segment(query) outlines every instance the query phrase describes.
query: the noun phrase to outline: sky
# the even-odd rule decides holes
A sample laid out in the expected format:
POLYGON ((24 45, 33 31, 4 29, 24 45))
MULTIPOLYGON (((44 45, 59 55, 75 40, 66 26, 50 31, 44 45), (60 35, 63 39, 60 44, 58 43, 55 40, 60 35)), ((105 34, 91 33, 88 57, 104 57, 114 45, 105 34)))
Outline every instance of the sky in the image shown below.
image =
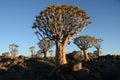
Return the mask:
MULTIPOLYGON (((37 47, 35 49, 35 51, 39 50, 37 44, 39 41, 34 33, 34 31, 32 28, 32 26, 35 20, 35 16, 39 15, 40 12, 46 9, 47 6, 51 4, 59 4, 57 5, 64 4, 69 5, 78 6, 86 11, 86 12, 90 17, 90 21, 92 21, 92 25, 91 23, 89 26, 77 35, 81 35, 79 36, 86 35, 93 36, 97 38, 100 38, 104 40, 101 45, 101 50, 103 55, 109 54, 113 54, 120 55, 120 12, 120 0, 0 0, 0 55, 5 52, 8 52, 9 50, 9 44, 13 44, 12 43, 19 45, 19 49, 18 47, 19 53, 17 54, 22 55, 31 55, 29 48, 29 47, 33 46, 37 47)), ((80 50, 76 45, 72 43, 73 40, 71 40, 71 45, 67 45, 67 52, 71 52, 75 50, 80 50)), ((88 49, 89 53, 97 49, 94 48, 90 48, 92 49, 88 49)), ((55 46, 51 49, 55 50, 55 46)))

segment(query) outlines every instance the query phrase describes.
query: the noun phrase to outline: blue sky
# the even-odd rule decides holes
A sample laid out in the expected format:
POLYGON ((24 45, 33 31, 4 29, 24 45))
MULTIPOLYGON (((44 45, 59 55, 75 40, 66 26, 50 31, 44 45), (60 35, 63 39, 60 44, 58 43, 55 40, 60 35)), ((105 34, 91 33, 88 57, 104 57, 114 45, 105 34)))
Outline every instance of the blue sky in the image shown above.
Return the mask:
MULTIPOLYGON (((120 54, 120 30, 120 0, 0 0, 0 54, 4 52, 5 52, 9 51, 8 47, 10 43, 11 44, 14 43, 19 45, 19 54, 26 55, 30 55, 29 47, 34 46, 36 46, 36 51, 39 49, 36 44, 38 43, 38 40, 31 27, 35 19, 35 16, 39 15, 39 12, 46 9, 46 7, 50 4, 64 4, 78 6, 85 10, 89 16, 91 16, 90 20, 92 21, 92 24, 88 26, 85 30, 84 30, 78 35, 87 35, 94 36, 97 38, 101 38, 104 40, 101 46, 102 46, 102 48, 101 50, 103 54, 120 54)), ((79 50, 79 48, 71 42, 71 44, 69 45, 67 45, 67 52, 70 52, 74 50, 79 50)), ((94 52, 95 48, 90 48, 92 49, 88 49, 88 51, 92 52, 93 50, 94 52)), ((53 49, 55 49, 54 46, 53 49)))

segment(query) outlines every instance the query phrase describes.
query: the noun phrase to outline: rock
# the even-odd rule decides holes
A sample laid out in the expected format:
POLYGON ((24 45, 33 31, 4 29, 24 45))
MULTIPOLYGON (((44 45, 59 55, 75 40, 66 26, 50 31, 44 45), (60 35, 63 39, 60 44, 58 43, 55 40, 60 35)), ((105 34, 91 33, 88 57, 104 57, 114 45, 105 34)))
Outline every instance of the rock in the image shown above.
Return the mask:
POLYGON ((17 58, 16 60, 15 58, 12 63, 14 65, 16 65, 18 62, 17 58))
POLYGON ((78 71, 82 69, 82 64, 83 63, 79 62, 73 65, 73 71, 78 71))

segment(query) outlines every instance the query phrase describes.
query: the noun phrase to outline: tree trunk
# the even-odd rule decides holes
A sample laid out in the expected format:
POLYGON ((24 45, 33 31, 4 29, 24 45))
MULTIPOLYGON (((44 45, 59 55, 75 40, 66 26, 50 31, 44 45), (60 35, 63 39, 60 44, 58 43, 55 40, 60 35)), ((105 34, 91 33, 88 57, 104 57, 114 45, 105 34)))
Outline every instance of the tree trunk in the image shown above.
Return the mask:
POLYGON ((47 51, 43 51, 44 55, 44 59, 48 58, 47 57, 47 51))
POLYGON ((9 52, 11 53, 11 59, 13 59, 13 52, 9 52))
POLYGON ((66 55, 66 45, 68 41, 67 38, 65 41, 61 42, 56 41, 55 44, 56 42, 56 66, 58 66, 63 64, 67 64, 66 55))
POLYGON ((83 50, 84 58, 84 60, 89 60, 89 57, 87 53, 87 50, 83 50))
POLYGON ((97 49, 98 58, 100 55, 100 49, 97 49))
POLYGON ((32 50, 31 53, 32 59, 34 56, 34 52, 32 50))

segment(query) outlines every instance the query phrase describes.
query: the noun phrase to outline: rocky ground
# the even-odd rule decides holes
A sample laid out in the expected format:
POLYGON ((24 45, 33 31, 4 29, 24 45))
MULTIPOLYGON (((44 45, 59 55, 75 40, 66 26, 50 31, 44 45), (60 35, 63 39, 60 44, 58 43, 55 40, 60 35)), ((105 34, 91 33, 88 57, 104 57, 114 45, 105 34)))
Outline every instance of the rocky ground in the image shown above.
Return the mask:
POLYGON ((98 58, 90 60, 91 61, 83 61, 81 62, 83 67, 79 70, 78 71, 74 71, 73 68, 74 64, 78 62, 74 61, 68 63, 68 64, 60 66, 56 68, 55 67, 53 63, 50 63, 53 61, 49 59, 45 61, 46 60, 30 58, 25 59, 24 57, 19 57, 15 59, 6 58, 0 57, 0 80, 120 80, 120 75, 119 77, 120 71, 120 56, 114 56, 108 55, 106 56, 102 56, 98 58))

